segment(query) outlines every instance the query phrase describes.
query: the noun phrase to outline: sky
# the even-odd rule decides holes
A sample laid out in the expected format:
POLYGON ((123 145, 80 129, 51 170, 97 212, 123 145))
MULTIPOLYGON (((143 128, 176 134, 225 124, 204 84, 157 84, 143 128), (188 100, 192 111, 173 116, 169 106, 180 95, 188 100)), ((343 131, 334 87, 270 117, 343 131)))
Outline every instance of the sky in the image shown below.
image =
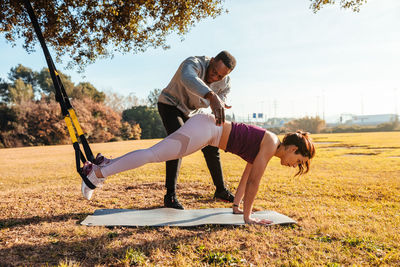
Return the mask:
MULTIPOLYGON (((254 113, 264 113, 266 117, 288 117, 319 116, 333 122, 342 114, 366 115, 396 113, 400 113, 400 0, 370 0, 362 6, 359 13, 341 9, 338 5, 326 6, 316 14, 311 11, 309 0, 282 0, 278 1, 242 0, 226 0, 223 5, 229 12, 212 19, 201 20, 183 39, 173 34, 167 39, 171 49, 150 49, 140 54, 116 54, 113 59, 102 59, 91 65, 87 66, 83 74, 71 69, 65 69, 68 60, 62 63, 56 63, 56 67, 64 73, 71 76, 73 82, 88 81, 101 91, 111 91, 126 95, 133 93, 140 98, 146 98, 150 91, 156 88, 163 89, 169 82, 181 62, 189 56, 203 55, 214 56, 222 50, 227 50, 233 54, 237 60, 237 65, 231 74, 232 87, 226 103, 233 107, 226 113, 245 118, 254 113)), ((47 65, 39 45, 35 53, 27 54, 20 41, 15 48, 6 42, 4 36, 0 35, 0 77, 5 78, 10 69, 20 64, 38 71, 47 65)))

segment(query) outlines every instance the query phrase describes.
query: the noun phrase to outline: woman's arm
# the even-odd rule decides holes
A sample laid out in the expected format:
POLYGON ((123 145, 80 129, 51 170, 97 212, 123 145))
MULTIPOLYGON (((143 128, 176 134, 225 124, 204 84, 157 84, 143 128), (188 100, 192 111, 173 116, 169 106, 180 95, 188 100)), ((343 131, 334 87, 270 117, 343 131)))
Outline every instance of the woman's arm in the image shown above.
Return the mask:
POLYGON ((251 163, 247 163, 236 191, 235 198, 233 204, 233 213, 238 214, 244 213, 243 212, 239 207, 242 200, 243 196, 245 192, 246 185, 252 166, 252 164, 251 163))
POLYGON ((257 220, 251 218, 252 209, 256 194, 257 194, 261 178, 266 168, 269 161, 275 153, 276 147, 274 140, 269 139, 269 140, 261 143, 260 150, 256 157, 254 161, 247 180, 244 197, 244 221, 247 223, 257 223, 266 224, 271 223, 271 221, 265 220, 257 220))

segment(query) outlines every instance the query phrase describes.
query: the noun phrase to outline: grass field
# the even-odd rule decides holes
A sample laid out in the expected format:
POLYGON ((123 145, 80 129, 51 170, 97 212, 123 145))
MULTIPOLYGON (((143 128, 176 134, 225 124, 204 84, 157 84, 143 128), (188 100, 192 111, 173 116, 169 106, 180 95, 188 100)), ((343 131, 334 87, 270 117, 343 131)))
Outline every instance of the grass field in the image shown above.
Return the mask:
MULTIPOLYGON (((284 227, 243 226, 239 227, 205 226, 185 229, 169 227, 157 228, 118 228, 86 227, 79 224, 86 216, 101 208, 153 208, 162 206, 164 191, 164 163, 153 164, 110 177, 103 188, 95 191, 92 201, 85 201, 80 194, 80 178, 75 172, 72 146, 59 146, 0 149, 0 266, 128 266, 132 265, 183 266, 229 265, 318 266, 380 265, 400 266, 400 132, 385 133, 369 133, 314 135, 318 149, 309 175, 293 179, 294 169, 279 166, 279 159, 273 159, 264 175, 255 203, 256 210, 274 210, 289 216, 298 221, 298 226, 284 227)), ((178 183, 178 197, 186 208, 230 207, 226 203, 212 201, 214 188, 202 155, 198 152, 184 159, 178 183)), ((157 140, 144 140, 91 145, 93 150, 114 157, 135 149, 148 147, 157 140)), ((234 192, 245 164, 236 156, 221 151, 223 169, 226 183, 234 192)))

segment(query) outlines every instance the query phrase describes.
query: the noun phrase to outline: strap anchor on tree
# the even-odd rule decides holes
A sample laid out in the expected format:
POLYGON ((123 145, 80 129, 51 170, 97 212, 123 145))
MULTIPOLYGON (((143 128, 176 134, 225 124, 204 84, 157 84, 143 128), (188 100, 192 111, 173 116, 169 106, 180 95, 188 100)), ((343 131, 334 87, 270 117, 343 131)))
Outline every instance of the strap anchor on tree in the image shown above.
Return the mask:
POLYGON ((72 106, 67 95, 64 87, 60 78, 46 44, 39 25, 31 4, 29 0, 23 0, 25 6, 39 41, 43 50, 52 80, 55 90, 55 97, 57 102, 59 102, 64 119, 75 151, 76 169, 87 186, 92 189, 97 187, 91 183, 83 173, 83 169, 80 162, 84 163, 88 161, 96 162, 88 142, 78 121, 75 111, 72 106), (76 136, 76 132, 79 137, 81 143, 85 153, 82 152, 76 136))

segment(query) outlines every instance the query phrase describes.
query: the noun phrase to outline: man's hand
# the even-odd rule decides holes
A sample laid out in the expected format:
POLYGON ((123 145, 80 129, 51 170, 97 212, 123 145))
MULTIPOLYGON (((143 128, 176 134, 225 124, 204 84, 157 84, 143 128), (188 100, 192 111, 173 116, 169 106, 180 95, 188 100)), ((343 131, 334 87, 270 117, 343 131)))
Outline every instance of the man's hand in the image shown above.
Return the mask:
POLYGON ((216 125, 222 125, 225 121, 225 114, 224 109, 226 108, 228 109, 232 107, 227 105, 218 97, 217 93, 216 95, 213 91, 211 91, 205 95, 205 98, 209 100, 210 102, 210 106, 214 115, 215 115, 216 121, 216 125))

